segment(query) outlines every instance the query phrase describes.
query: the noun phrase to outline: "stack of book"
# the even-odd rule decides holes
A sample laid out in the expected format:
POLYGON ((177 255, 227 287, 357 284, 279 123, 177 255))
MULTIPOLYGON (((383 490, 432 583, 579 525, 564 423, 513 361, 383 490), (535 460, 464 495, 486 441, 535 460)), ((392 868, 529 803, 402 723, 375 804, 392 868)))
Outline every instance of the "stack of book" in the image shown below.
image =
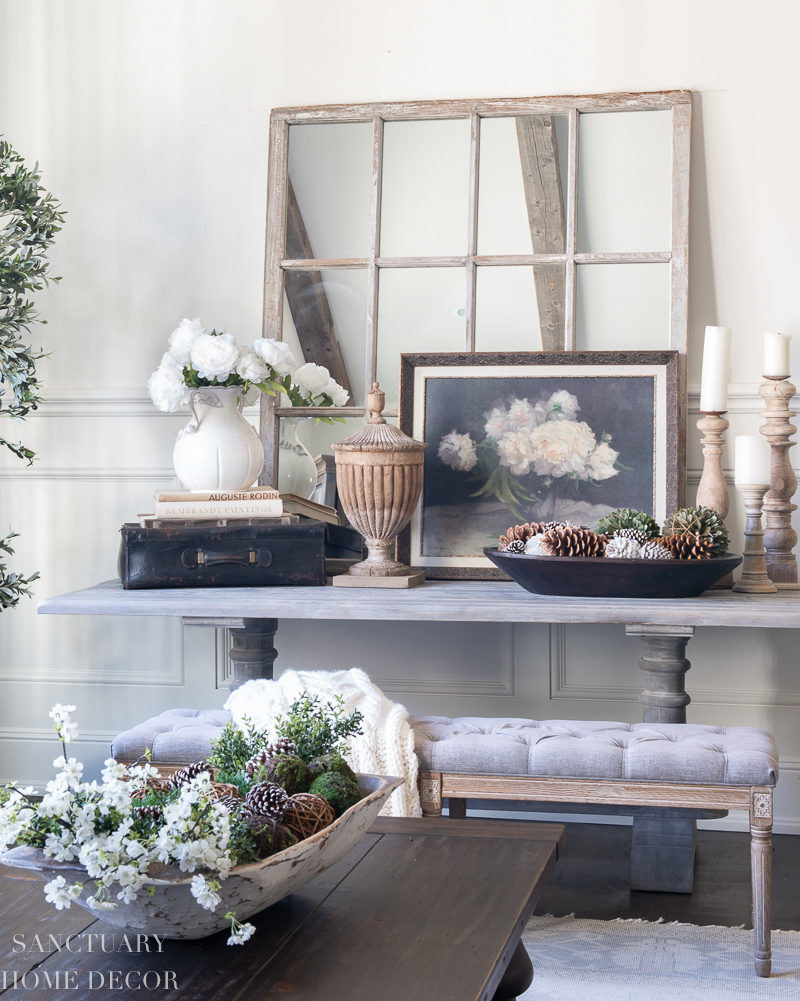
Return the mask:
POLYGON ((338 525, 339 519, 335 509, 289 494, 281 494, 273 488, 264 486, 235 491, 181 492, 155 492, 155 513, 138 515, 142 527, 188 527, 197 523, 225 525, 231 522, 260 526, 298 523, 300 515, 338 525))

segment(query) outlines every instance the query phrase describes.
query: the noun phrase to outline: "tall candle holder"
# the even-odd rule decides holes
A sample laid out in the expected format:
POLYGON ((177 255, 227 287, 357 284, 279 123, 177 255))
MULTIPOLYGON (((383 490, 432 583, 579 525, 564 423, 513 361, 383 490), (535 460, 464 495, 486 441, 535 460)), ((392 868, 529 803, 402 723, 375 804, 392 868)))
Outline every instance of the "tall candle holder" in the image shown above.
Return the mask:
POLYGON ((771 593, 777 591, 777 587, 770 579, 767 571, 766 554, 763 543, 764 533, 762 525, 762 511, 764 496, 769 488, 766 484, 737 484, 737 488, 744 497, 746 516, 745 541, 741 578, 733 585, 732 591, 748 593, 771 593))
POLYGON ((799 539, 791 524, 792 513, 797 507, 791 500, 797 488, 797 481, 789 456, 789 450, 794 443, 790 439, 797 429, 789 420, 797 414, 789 409, 789 404, 796 392, 795 386, 784 376, 767 375, 758 392, 765 401, 766 409, 759 414, 767 420, 760 430, 770 443, 771 487, 766 494, 763 506, 765 517, 764 545, 766 553, 766 568, 769 577, 779 589, 799 590, 797 560, 793 550, 799 539))
POLYGON ((724 477, 722 462, 724 443, 724 433, 729 427, 729 422, 723 416, 724 412, 703 412, 703 416, 697 421, 697 427, 703 434, 701 441, 704 456, 703 469, 697 492, 696 505, 713 509, 724 520, 729 511, 730 501, 728 487, 724 477))

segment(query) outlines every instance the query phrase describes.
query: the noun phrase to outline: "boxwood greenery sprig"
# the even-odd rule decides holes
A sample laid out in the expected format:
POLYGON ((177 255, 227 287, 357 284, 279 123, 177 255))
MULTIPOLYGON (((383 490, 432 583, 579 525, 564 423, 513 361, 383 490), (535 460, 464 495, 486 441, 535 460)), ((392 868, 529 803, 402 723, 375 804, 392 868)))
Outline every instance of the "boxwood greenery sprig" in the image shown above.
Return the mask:
POLYGON ((288 715, 275 717, 275 728, 278 735, 294 742, 296 754, 307 763, 330 752, 344 753, 346 737, 362 733, 363 715, 358 709, 348 715, 344 715, 344 698, 337 695, 332 703, 322 702, 318 696, 310 697, 305 691, 290 707, 288 715))

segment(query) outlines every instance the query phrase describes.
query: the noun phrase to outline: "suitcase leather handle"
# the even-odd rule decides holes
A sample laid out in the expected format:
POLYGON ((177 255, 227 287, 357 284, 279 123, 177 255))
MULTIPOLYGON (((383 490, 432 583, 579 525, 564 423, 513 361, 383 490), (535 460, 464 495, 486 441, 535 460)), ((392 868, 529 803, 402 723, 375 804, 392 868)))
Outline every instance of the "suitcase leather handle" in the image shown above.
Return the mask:
POLYGON ((233 553, 200 549, 188 549, 183 552, 181 558, 182 564, 187 568, 191 569, 207 567, 222 564, 234 564, 240 566, 250 566, 260 568, 265 568, 271 565, 273 557, 272 552, 264 547, 257 550, 251 549, 237 553, 233 553))

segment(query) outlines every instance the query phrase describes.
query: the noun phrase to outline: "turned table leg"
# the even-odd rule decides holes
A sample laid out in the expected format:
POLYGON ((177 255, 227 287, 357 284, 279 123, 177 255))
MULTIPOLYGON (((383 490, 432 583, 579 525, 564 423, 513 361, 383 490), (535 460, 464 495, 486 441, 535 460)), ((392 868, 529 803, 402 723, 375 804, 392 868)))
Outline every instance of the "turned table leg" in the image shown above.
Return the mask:
MULTIPOLYGON (((631 889, 643 891, 692 892, 696 843, 696 819, 660 819, 656 811, 652 817, 638 816, 633 818, 631 861, 631 889)), ((685 723, 690 696, 685 692, 685 675, 691 664, 685 657, 687 642, 694 634, 694 626, 626 625, 626 635, 640 637, 644 647, 639 665, 645 676, 639 700, 643 707, 643 723, 685 723)))
POLYGON ((278 620, 273 618, 258 619, 245 617, 242 628, 234 628, 230 629, 231 639, 230 659, 233 669, 233 679, 230 686, 231 691, 235 690, 251 679, 273 679, 273 664, 277 656, 277 651, 274 645, 274 639, 278 626, 278 620))

